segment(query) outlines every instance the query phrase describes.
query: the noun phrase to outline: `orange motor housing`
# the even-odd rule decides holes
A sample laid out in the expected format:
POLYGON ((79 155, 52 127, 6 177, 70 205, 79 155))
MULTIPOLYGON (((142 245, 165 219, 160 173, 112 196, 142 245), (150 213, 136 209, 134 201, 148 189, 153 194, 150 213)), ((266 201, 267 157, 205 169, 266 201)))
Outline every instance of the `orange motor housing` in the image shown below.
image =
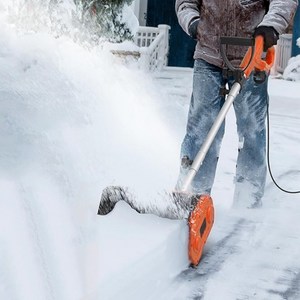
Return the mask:
POLYGON ((188 221, 189 229, 189 237, 188 252, 190 261, 193 266, 197 266, 199 263, 202 255, 203 249, 208 237, 213 225, 214 221, 214 209, 212 199, 209 195, 201 195, 198 199, 194 207, 194 208, 190 214, 188 221))

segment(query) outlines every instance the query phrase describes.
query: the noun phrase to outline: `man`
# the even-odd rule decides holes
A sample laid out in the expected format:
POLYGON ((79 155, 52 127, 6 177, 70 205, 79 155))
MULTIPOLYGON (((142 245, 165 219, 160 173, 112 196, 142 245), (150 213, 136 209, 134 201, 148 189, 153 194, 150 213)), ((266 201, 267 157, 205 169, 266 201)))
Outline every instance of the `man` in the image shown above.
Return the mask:
MULTIPOLYGON (((219 93, 221 87, 228 83, 231 88, 234 78, 225 79, 221 72, 224 65, 220 52, 220 36, 254 37, 261 34, 264 38, 264 46, 265 50, 276 44, 280 34, 285 31, 292 19, 299 0, 176 0, 176 11, 179 23, 185 32, 197 41, 194 57, 195 61, 194 67, 193 90, 188 117, 186 133, 181 148, 181 164, 180 173, 177 185, 180 189, 181 183, 205 138, 226 98, 219 93)), ((267 85, 267 75, 264 81, 257 80, 254 73, 244 82, 241 92, 236 99, 234 104, 239 142, 235 182, 234 204, 253 208, 261 206, 266 180, 266 135, 265 122, 268 98, 267 85)), ((197 194, 210 194, 214 180, 221 142, 224 132, 224 123, 218 133, 199 171, 191 184, 191 192, 197 194)), ((237 67, 248 49, 244 47, 228 47, 227 57, 237 67)))

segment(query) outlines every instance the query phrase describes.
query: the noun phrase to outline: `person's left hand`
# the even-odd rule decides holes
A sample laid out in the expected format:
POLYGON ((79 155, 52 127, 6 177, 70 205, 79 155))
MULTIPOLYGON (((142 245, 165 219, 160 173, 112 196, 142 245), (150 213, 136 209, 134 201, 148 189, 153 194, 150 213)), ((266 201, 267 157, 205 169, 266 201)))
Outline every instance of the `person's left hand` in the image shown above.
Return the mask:
POLYGON ((264 51, 267 51, 267 49, 277 44, 278 38, 279 40, 279 35, 277 31, 272 27, 266 26, 260 26, 256 28, 254 32, 254 37, 256 37, 260 35, 263 36, 264 40, 264 51))

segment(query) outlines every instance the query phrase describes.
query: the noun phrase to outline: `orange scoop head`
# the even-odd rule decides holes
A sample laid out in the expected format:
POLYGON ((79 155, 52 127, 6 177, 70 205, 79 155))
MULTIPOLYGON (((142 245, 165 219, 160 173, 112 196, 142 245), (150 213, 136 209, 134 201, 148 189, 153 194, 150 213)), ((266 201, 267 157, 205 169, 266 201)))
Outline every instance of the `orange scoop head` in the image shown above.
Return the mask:
POLYGON ((190 261, 193 266, 197 266, 199 263, 202 255, 203 249, 208 237, 213 225, 214 221, 214 209, 212 200, 209 195, 202 195, 196 199, 194 208, 190 214, 188 223, 189 225, 189 237, 188 252, 190 261))

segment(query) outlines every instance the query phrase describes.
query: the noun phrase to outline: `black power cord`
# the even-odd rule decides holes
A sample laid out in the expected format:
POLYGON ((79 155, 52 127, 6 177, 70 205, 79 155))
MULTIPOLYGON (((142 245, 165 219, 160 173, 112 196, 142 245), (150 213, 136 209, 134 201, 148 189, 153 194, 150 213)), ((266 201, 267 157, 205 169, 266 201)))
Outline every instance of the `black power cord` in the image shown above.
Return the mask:
POLYGON ((296 191, 292 191, 282 188, 277 182, 274 177, 271 169, 270 156, 270 122, 269 105, 269 101, 267 98, 267 163, 270 176, 273 182, 277 188, 283 192, 290 194, 299 194, 300 192, 300 190, 296 191))

